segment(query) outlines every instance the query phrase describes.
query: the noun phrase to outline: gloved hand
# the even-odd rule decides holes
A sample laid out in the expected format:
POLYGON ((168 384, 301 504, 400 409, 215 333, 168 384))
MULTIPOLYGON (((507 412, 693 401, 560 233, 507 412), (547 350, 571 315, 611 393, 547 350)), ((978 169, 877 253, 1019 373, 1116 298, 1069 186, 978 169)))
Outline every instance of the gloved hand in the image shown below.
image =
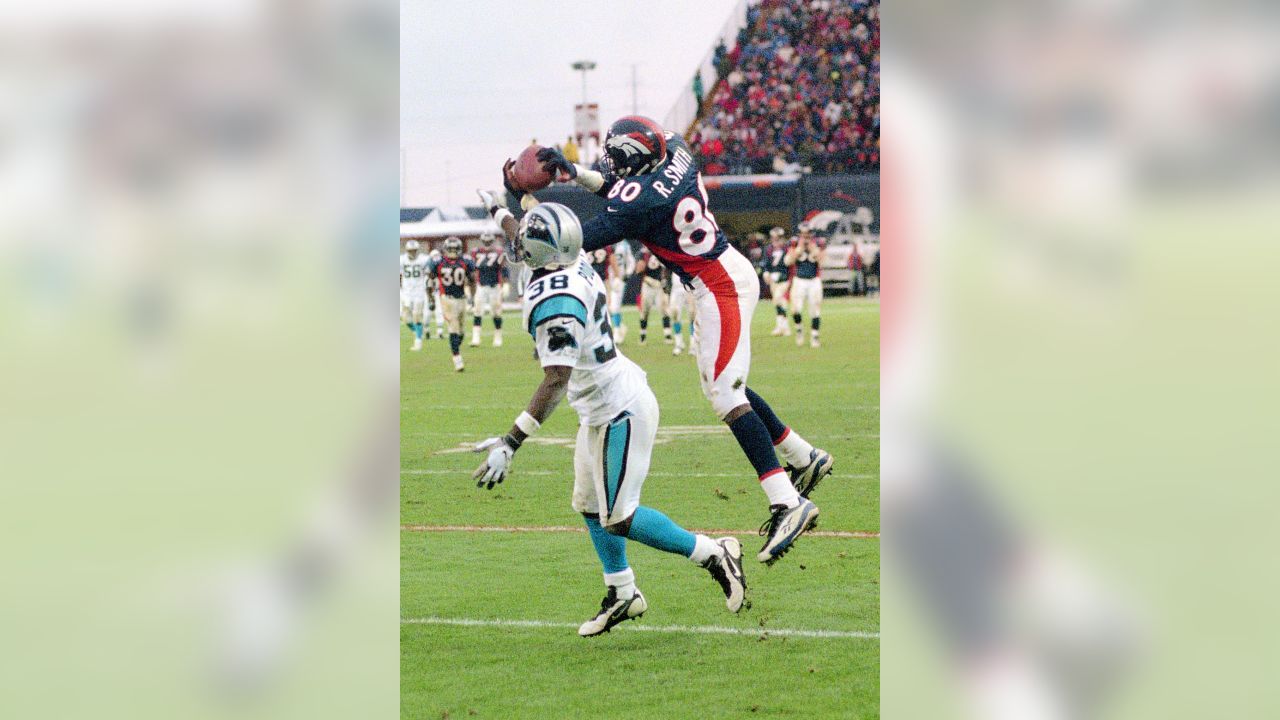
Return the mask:
POLYGON ((476 191, 480 198, 484 207, 491 217, 495 214, 498 209, 505 207, 505 197, 493 191, 480 189, 476 191))
POLYGON ((484 487, 490 490, 497 484, 501 483, 509 471, 514 453, 516 449, 509 444, 505 437, 492 437, 476 445, 473 452, 489 452, 486 461, 480 465, 471 477, 478 480, 477 487, 484 487))
POLYGON ((525 195, 525 191, 517 188, 513 181, 512 174, 515 164, 514 160, 508 159, 503 167, 503 174, 504 186, 507 191, 519 201, 521 201, 525 195))
POLYGON ((565 158, 561 151, 553 147, 543 147, 536 155, 537 160, 543 163, 543 169, 552 175, 558 182, 567 182, 577 178, 577 167, 565 158))

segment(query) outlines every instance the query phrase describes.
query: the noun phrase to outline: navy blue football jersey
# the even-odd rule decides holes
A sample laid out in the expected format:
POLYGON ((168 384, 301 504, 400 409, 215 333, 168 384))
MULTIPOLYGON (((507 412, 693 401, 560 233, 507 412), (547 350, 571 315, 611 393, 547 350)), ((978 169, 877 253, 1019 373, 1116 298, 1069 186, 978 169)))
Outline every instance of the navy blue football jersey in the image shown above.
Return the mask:
POLYGON ((442 295, 454 298, 464 298, 466 279, 477 271, 472 259, 465 257, 453 258, 443 257, 432 266, 432 273, 437 279, 439 290, 442 295))
POLYGON ((502 266, 504 262, 504 254, 501 248, 494 246, 489 248, 480 247, 472 252, 472 260, 477 270, 477 284, 485 287, 494 287, 500 284, 502 266))
POLYGON ((801 279, 812 279, 818 277, 819 273, 819 256, 817 251, 806 251, 796 254, 794 267, 795 271, 795 277, 801 279))
POLYGON ((667 160, 650 174, 618 179, 598 192, 607 201, 604 210, 585 224, 583 249, 589 252, 605 247, 625 238, 636 238, 684 280, 691 280, 730 246, 708 207, 707 194, 694 158, 683 138, 670 132, 666 132, 667 160))
POLYGON ((787 273, 787 268, 784 261, 785 255, 788 249, 787 245, 777 246, 770 244, 763 249, 762 262, 762 271, 768 273, 787 273))

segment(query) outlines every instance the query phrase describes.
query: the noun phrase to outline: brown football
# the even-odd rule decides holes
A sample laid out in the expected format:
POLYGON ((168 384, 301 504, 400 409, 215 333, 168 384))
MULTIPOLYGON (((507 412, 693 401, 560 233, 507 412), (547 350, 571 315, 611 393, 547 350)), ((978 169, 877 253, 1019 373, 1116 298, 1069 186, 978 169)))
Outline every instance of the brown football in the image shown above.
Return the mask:
POLYGON ((530 145, 519 155, 512 170, 512 176, 515 184, 520 188, 528 192, 540 190, 550 185, 553 179, 551 174, 545 170, 536 155, 543 147, 536 145, 530 145))

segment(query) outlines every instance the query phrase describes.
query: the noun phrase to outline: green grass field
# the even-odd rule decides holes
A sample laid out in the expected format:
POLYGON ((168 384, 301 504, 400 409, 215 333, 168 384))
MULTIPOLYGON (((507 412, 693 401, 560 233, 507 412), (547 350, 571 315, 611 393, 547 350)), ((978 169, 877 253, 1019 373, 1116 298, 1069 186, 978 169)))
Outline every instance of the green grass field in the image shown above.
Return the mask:
POLYGON ((574 628, 596 611, 604 591, 599 563, 570 501, 573 479, 571 445, 578 419, 566 402, 515 458, 512 474, 492 492, 476 488, 469 474, 482 459, 463 445, 506 431, 542 376, 516 312, 508 312, 504 348, 489 347, 491 328, 487 322, 482 348, 463 347, 466 373, 453 373, 446 340, 428 339, 422 352, 408 352, 411 334, 403 329, 401 367, 401 715, 406 718, 566 718, 695 719, 750 717, 847 718, 879 717, 879 304, 874 301, 828 298, 823 309, 823 348, 798 348, 790 338, 771 338, 772 305, 762 301, 754 318, 751 384, 796 431, 835 455, 835 471, 812 496, 822 510, 818 531, 871 533, 871 537, 804 537, 787 557, 769 569, 754 560, 767 503, 749 464, 701 394, 692 357, 673 357, 659 335, 638 347, 635 307, 624 314, 631 331, 622 350, 644 368, 661 407, 662 427, 641 501, 690 529, 726 529, 743 541, 750 608, 731 616, 711 576, 686 560, 630 542, 627 553, 651 607, 644 616, 596 639, 580 639, 574 628))

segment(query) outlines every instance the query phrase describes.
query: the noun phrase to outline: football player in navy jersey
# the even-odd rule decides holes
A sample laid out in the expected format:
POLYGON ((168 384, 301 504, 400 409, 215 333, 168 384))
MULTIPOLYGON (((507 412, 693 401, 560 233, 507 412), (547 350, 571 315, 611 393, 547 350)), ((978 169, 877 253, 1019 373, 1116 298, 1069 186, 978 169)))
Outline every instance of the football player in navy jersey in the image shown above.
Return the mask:
POLYGON ((801 347, 804 343, 803 320, 802 312, 807 308, 811 319, 811 348, 819 347, 820 312, 822 296, 822 285, 820 270, 825 251, 821 242, 814 234, 810 225, 802 222, 799 227, 799 236, 787 251, 784 260, 792 275, 792 285, 790 290, 792 318, 795 324, 796 344, 801 347))
POLYGON ((668 343, 672 342, 671 321, 667 313, 668 284, 671 277, 670 271, 666 269, 656 256, 646 251, 641 256, 636 265, 636 274, 641 276, 642 280, 638 302, 640 314, 639 327, 639 345, 645 345, 649 318, 652 311, 656 309, 662 319, 664 338, 668 343))
POLYGON ((473 305, 473 322, 471 346, 479 346, 481 339, 482 315, 492 314, 494 330, 493 347, 502 347, 502 272, 505 268, 505 255, 503 249, 495 243, 495 234, 486 232, 480 236, 481 246, 472 251, 471 258, 476 268, 476 282, 473 305))
MULTIPOLYGON (((811 445, 780 420, 766 402, 747 386, 750 357, 750 321, 759 296, 759 280, 751 263, 729 244, 708 207, 707 193, 693 156, 684 139, 645 117, 629 116, 614 122, 606 137, 599 172, 569 162, 555 148, 544 148, 537 157, 559 182, 573 181, 607 200, 604 210, 583 226, 583 249, 589 252, 634 237, 662 261, 694 294, 698 323, 697 362, 704 392, 719 417, 728 425, 757 474, 770 505, 770 515, 761 529, 767 538, 756 559, 771 564, 787 552, 799 536, 815 524, 820 510, 807 496, 832 469, 832 455, 811 445), (779 462, 779 453, 791 469, 790 478, 779 462)), ((507 187, 519 198, 523 195, 510 180, 511 162, 503 168, 507 187)))
POLYGON ((442 257, 431 265, 429 272, 436 280, 440 292, 445 322, 448 326, 450 347, 456 372, 464 371, 464 363, 459 350, 463 339, 462 328, 462 319, 466 304, 466 291, 472 288, 476 268, 471 259, 463 256, 463 243, 459 237, 450 237, 444 240, 442 257))
POLYGON ((770 335, 777 336, 789 335, 790 330, 787 320, 786 299, 790 284, 789 270, 784 262, 788 249, 787 239, 783 228, 775 227, 770 232, 770 245, 765 248, 761 260, 762 274, 770 291, 776 314, 775 327, 770 335))

